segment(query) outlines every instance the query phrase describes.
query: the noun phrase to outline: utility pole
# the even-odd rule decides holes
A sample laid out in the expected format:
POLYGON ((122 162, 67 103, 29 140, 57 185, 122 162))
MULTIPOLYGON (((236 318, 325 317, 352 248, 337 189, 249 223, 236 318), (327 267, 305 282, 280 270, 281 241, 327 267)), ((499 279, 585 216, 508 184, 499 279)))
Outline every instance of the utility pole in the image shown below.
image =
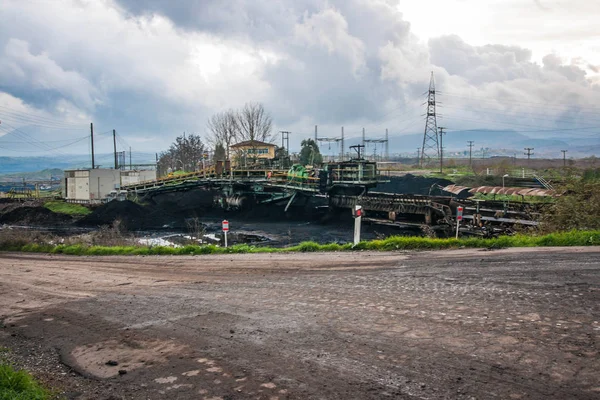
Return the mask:
POLYGON ((284 148, 289 156, 289 134, 292 132, 288 131, 280 131, 280 132, 282 135, 282 148, 284 148))
POLYGON ((561 150, 561 151, 563 154, 563 167, 566 168, 566 152, 569 150, 561 150))
POLYGON ((315 125, 315 144, 317 143, 318 139, 318 134, 317 125, 315 125))
POLYGON ((118 169, 117 151, 116 144, 116 132, 114 128, 113 130, 113 136, 114 154, 114 168, 117 169, 118 169))
POLYGON ((385 142, 385 161, 389 161, 389 141, 388 130, 386 127, 385 142))
POLYGON ((532 154, 533 156, 532 150, 534 150, 534 148, 525 148, 523 149, 527 152, 523 154, 528 156, 527 157, 528 162, 529 164, 529 161, 532 154))
POLYGON ((132 170, 132 156, 131 145, 129 148, 129 155, 130 161, 129 159, 130 163, 129 163, 130 165, 130 170, 132 170))
POLYGON ((363 126, 362 131, 362 143, 361 143, 364 149, 365 147, 365 129, 363 126))
POLYGON ((340 161, 343 162, 344 160, 344 128, 342 125, 341 130, 341 142, 340 157, 340 161))
POLYGON ((436 93, 433 72, 432 70, 428 92, 427 104, 426 121, 423 139, 423 144, 421 150, 421 165, 424 166, 426 156, 429 160, 432 156, 439 157, 440 155, 440 147, 438 142, 436 112, 436 101, 435 97, 436 93))
POLYGON ((472 150, 474 143, 474 141, 468 141, 469 149, 469 166, 472 167, 472 150))
POLYGON ((94 144, 93 127, 93 123, 90 123, 91 139, 91 156, 92 168, 93 170, 95 166, 94 151, 94 144))
POLYGON ((343 139, 344 141, 343 134, 343 127, 342 129, 342 137, 340 138, 334 137, 336 138, 328 137, 321 137, 317 139, 319 143, 320 142, 324 142, 331 143, 331 142, 338 143, 339 145, 340 141, 342 143, 342 147, 340 151, 340 153, 342 156, 343 159, 343 139))
MULTIPOLYGON (((365 136, 365 131, 363 127, 363 146, 365 146, 369 143, 373 143, 375 147, 374 148, 374 159, 372 160, 376 161, 376 149, 377 143, 383 143, 385 147, 385 149, 384 147, 385 152, 384 156, 386 160, 387 161, 389 157, 389 148, 388 129, 386 129, 385 138, 386 139, 366 139, 365 136)), ((365 155, 366 153, 366 147, 365 148, 365 155)))
POLYGON ((444 130, 447 128, 443 127, 439 127, 439 137, 440 135, 439 145, 440 153, 439 151, 440 157, 440 173, 443 173, 443 138, 444 130))

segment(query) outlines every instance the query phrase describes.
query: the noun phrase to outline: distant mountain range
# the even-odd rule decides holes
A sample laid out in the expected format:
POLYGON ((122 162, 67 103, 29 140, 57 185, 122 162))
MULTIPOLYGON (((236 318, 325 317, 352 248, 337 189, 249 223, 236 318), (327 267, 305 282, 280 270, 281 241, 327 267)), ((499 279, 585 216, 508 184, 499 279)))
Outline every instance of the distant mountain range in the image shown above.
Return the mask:
MULTIPOLYGON (((13 174, 18 173, 19 178, 24 175, 22 173, 36 172, 40 177, 27 179, 49 179, 49 174, 55 174, 58 170, 58 175, 62 176, 62 170, 68 169, 87 168, 91 167, 91 159, 89 155, 69 155, 67 156, 47 156, 25 157, 4 157, 0 156, 0 180, 11 179, 13 174)), ((95 164, 106 168, 110 168, 114 166, 114 156, 112 153, 97 154, 95 158, 95 164)), ((134 153, 131 160, 133 164, 150 164, 155 162, 155 158, 154 154, 144 153, 134 153)), ((128 156, 125 161, 129 163, 128 156)), ((53 175, 54 179, 57 176, 53 175)))
MULTIPOLYGON (((600 133, 587 138, 552 135, 547 137, 535 137, 509 130, 468 130, 466 131, 449 131, 444 135, 443 144, 445 151, 449 154, 453 153, 468 154, 468 141, 474 141, 473 154, 481 155, 483 149, 486 156, 503 155, 512 156, 515 152, 518 157, 522 156, 525 147, 533 147, 534 158, 559 158, 563 156, 560 150, 568 150, 567 157, 575 157, 600 156, 600 133)), ((415 154, 417 150, 423 143, 423 133, 395 136, 390 136, 390 154, 415 154)))

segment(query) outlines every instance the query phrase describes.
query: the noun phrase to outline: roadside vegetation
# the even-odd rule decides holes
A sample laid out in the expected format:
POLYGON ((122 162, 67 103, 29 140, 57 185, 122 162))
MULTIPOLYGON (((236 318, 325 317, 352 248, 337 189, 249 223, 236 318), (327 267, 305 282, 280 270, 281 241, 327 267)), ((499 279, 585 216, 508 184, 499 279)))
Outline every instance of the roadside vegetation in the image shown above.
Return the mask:
POLYGON ((88 208, 79 204, 74 204, 59 200, 55 200, 51 201, 44 202, 44 207, 56 213, 65 214, 75 216, 84 216, 90 214, 92 211, 88 208))
POLYGON ((227 248, 215 245, 188 245, 180 247, 154 246, 109 246, 78 244, 51 244, 40 242, 0 240, 0 250, 73 255, 191 255, 214 254, 259 253, 309 252, 328 251, 358 251, 363 250, 380 251, 403 250, 431 250, 465 248, 489 248, 563 246, 577 246, 600 245, 600 230, 588 231, 573 230, 573 231, 536 236, 520 234, 495 238, 483 238, 473 237, 461 239, 448 238, 448 239, 416 237, 393 236, 385 239, 361 242, 357 245, 332 243, 328 244, 321 244, 314 242, 304 242, 294 246, 279 248, 241 244, 231 246, 227 248))
POLYGON ((600 179, 591 173, 589 178, 574 179, 570 180, 559 189, 563 194, 555 199, 542 216, 541 223, 541 228, 542 232, 547 232, 566 231, 576 229, 588 229, 593 230, 600 229, 600 179))
POLYGON ((0 359, 0 400, 45 400, 54 398, 50 391, 41 386, 30 374, 25 371, 16 369, 9 363, 0 359))

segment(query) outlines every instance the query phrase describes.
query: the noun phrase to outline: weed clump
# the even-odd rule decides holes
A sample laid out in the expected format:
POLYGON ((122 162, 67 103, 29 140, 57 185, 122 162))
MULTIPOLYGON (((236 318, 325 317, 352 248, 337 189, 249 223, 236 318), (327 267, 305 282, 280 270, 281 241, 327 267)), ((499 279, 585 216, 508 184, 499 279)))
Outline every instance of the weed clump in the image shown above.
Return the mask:
POLYGON ((44 400, 49 399, 51 395, 49 391, 41 386, 31 375, 24 371, 15 369, 10 365, 4 362, 0 362, 0 400, 44 400))

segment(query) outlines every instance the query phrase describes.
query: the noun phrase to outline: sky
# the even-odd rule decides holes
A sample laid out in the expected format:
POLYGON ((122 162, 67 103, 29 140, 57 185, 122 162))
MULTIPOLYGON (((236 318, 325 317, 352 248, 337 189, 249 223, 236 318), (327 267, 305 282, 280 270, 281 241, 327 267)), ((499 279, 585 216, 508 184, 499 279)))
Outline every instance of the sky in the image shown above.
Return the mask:
POLYGON ((119 150, 152 153, 163 151, 182 132, 207 135, 207 118, 218 112, 241 107, 248 102, 261 102, 273 117, 275 137, 280 130, 290 131, 291 151, 298 151, 300 140, 313 136, 317 124, 320 137, 339 137, 343 125, 346 138, 358 139, 364 126, 367 138, 382 138, 387 127, 393 152, 403 152, 402 135, 423 133, 426 93, 432 71, 436 82, 440 121, 449 131, 477 129, 511 129, 534 137, 563 136, 597 139, 600 135, 600 32, 596 22, 600 16, 600 1, 580 0, 280 0, 94 0, 3 0, 0 4, 0 140, 0 156, 65 155, 89 152, 89 122, 94 122, 98 152, 112 151, 112 129, 117 130, 119 150))

